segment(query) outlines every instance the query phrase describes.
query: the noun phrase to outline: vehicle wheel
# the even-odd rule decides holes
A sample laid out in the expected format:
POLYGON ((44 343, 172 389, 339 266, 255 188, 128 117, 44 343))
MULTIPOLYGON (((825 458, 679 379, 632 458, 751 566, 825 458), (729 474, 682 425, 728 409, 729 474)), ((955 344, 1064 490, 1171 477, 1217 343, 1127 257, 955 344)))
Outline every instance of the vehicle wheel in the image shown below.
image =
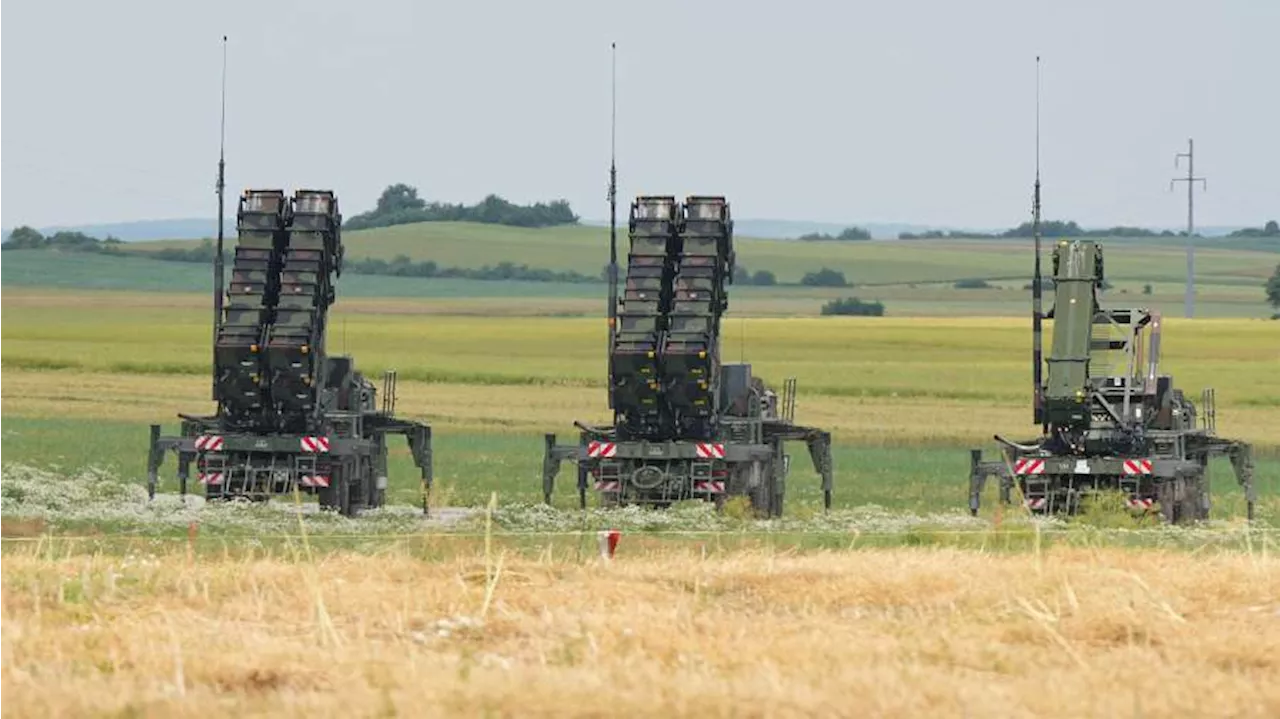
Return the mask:
POLYGON ((1178 524, 1181 520, 1181 515, 1179 498, 1181 494, 1181 485, 1183 481, 1180 477, 1166 481, 1158 482, 1156 488, 1156 495, 1162 519, 1168 524, 1178 524))
POLYGON ((1203 474, 1199 474, 1184 479, 1182 496, 1178 504, 1180 519, 1184 522, 1200 522, 1208 519, 1208 498, 1203 474))
POLYGON ((780 515, 780 506, 776 506, 779 499, 776 495, 776 478, 774 474, 772 462, 758 462, 752 464, 760 466, 760 482, 749 490, 748 494, 753 511, 759 518, 771 518, 780 515))
POLYGON ((330 477, 330 485, 319 492, 319 499, 320 507, 325 510, 336 511, 345 516, 352 516, 351 494, 348 479, 347 467, 345 461, 333 468, 330 477))

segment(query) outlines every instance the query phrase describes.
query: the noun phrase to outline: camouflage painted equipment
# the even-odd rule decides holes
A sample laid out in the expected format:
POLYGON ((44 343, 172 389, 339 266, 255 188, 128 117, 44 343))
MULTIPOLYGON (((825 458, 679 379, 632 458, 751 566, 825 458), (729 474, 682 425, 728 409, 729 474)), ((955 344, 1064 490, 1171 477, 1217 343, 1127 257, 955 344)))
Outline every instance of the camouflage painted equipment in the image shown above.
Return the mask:
POLYGON ((722 503, 729 495, 748 495, 757 511, 773 517, 781 514, 789 459, 782 449, 785 440, 805 440, 823 487, 825 505, 830 506, 832 476, 829 433, 794 424, 795 378, 787 380, 782 401, 744 364, 720 364, 720 328, 734 265, 730 207, 723 197, 693 196, 680 203, 672 196, 641 196, 631 205, 628 264, 624 292, 616 310, 617 326, 610 336, 610 401, 615 421, 608 427, 577 425, 581 431, 577 445, 556 445, 555 435, 546 436, 543 479, 545 500, 550 503, 561 461, 577 462, 579 502, 584 507, 590 477, 604 504, 643 503, 664 506, 681 499, 698 498, 722 503))
POLYGON ((660 402, 662 378, 658 359, 667 316, 671 308, 672 290, 678 239, 679 206, 674 197, 640 197, 631 205, 630 244, 625 285, 617 316, 618 326, 611 349, 611 405, 622 418, 623 431, 629 436, 651 436, 668 431, 664 409, 660 402))
POLYGON ((217 328, 214 354, 216 415, 208 417, 182 416, 181 436, 162 438, 159 425, 152 425, 148 468, 149 490, 153 496, 158 486, 158 470, 167 451, 176 452, 181 493, 187 492, 193 462, 208 499, 246 498, 260 500, 296 489, 318 495, 321 505, 349 515, 364 507, 382 506, 388 479, 386 436, 404 434, 422 478, 424 509, 432 478, 431 432, 428 425, 394 417, 396 372, 386 372, 381 405, 374 384, 356 370, 352 357, 328 355, 326 339, 327 313, 335 298, 334 282, 342 267, 341 220, 337 198, 328 190, 298 190, 291 198, 278 190, 247 190, 241 198, 236 220, 239 236, 221 324, 217 328))
POLYGON ((1003 459, 984 462, 981 449, 971 450, 970 509, 976 515, 987 477, 996 475, 1001 481, 1001 500, 1009 502, 1015 485, 1025 505, 1035 513, 1076 512, 1087 494, 1105 490, 1121 492, 1135 512, 1158 510, 1169 523, 1207 519, 1210 506, 1207 466, 1211 456, 1227 456, 1246 497, 1248 518, 1252 519, 1256 499, 1251 448, 1247 443, 1217 437, 1214 390, 1204 389, 1199 423, 1196 406, 1174 387, 1172 377, 1159 373, 1161 314, 1144 308, 1104 309, 1098 299, 1105 278, 1102 248, 1090 240, 1060 241, 1053 251, 1054 307, 1045 317, 1053 320, 1051 351, 1046 359, 1043 384, 1036 387, 1038 419, 1044 423, 1044 436, 1021 443, 994 437, 1003 447, 1003 459))
POLYGON ((266 376, 260 351, 278 299, 279 287, 279 255, 285 240, 289 219, 289 206, 282 190, 254 190, 245 192, 240 199, 237 220, 239 239, 235 250, 230 283, 223 306, 225 314, 216 339, 214 355, 215 371, 215 398, 219 405, 218 412, 228 428, 247 430, 265 430, 270 428, 266 376))

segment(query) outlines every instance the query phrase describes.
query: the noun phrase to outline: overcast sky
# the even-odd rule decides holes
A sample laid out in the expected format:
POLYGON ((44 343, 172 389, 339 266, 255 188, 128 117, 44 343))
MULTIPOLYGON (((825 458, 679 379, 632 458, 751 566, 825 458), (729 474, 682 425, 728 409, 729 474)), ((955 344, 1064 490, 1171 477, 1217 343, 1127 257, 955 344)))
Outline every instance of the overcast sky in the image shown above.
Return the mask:
POLYGON ((1034 55, 1044 56, 1042 126, 1046 216, 1100 224, 1176 225, 1185 219, 1185 191, 1169 192, 1174 154, 1196 139, 1197 173, 1209 176, 1209 192, 1197 200, 1198 224, 1255 224, 1280 215, 1280 2, 1273 0, 1098 0, 735 2, 565 0, 433 2, 406 0, 337 1, 5 0, 2 28, 2 210, 4 227, 213 215, 221 35, 230 36, 227 145, 229 196, 246 187, 333 187, 348 216, 368 208, 385 185, 399 180, 418 186, 427 199, 474 202, 491 191, 517 201, 564 198, 585 218, 604 218, 609 144, 609 41, 618 41, 620 194, 725 194, 740 217, 1007 227, 1028 218, 1033 167, 1034 55))

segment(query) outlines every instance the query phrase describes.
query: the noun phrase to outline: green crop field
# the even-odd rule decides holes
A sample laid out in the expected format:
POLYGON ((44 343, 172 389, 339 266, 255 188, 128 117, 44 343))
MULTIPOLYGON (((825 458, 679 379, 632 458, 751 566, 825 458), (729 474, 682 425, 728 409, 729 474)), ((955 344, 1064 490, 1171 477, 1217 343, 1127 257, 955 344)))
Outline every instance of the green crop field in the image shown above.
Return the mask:
MULTIPOLYGON (((836 439, 837 501, 843 507, 873 504, 911 513, 957 510, 963 505, 969 446, 989 446, 992 431, 1030 436, 1026 322, 1010 318, 756 318, 726 321, 724 351, 730 359, 746 358, 771 383, 796 375, 800 386, 799 420, 833 430, 836 439)), ((464 300, 356 299, 336 306, 331 347, 352 350, 367 373, 395 367, 401 375, 399 412, 431 421, 436 428, 437 463, 443 496, 464 504, 481 503, 494 490, 506 501, 532 501, 538 497, 542 432, 571 435, 572 420, 604 420, 604 324, 596 318, 490 316, 464 300)), ((68 472, 95 465, 135 484, 143 479, 147 424, 157 421, 176 431, 176 414, 209 412, 208 309, 201 295, 70 291, 14 288, 4 293, 1 365, 6 376, 4 440, 8 463, 55 465, 68 472)), ((1165 327, 1166 367, 1194 397, 1203 385, 1217 386, 1220 432, 1255 442, 1260 459, 1258 480, 1274 509, 1280 489, 1280 323, 1255 320, 1172 320, 1165 327)), ((410 502, 417 492, 406 449, 395 448, 393 499, 410 502)), ((802 461, 791 483, 794 508, 811 506, 817 499, 817 480, 802 461)), ((1215 491, 1238 497, 1225 464, 1215 467, 1215 491)), ((1217 505, 1225 516, 1236 509, 1235 499, 1217 505)), ((570 503, 571 489, 565 486, 560 501, 570 503)))
MULTIPOLYGON (((1030 436, 1026 277, 1031 253, 1027 243, 945 241, 814 243, 740 238, 737 260, 751 270, 770 269, 786 283, 822 266, 843 270, 854 288, 733 286, 722 338, 725 358, 749 360, 768 381, 800 380, 799 420, 835 432, 838 504, 846 508, 870 504, 915 513, 958 511, 963 504, 969 447, 990 447, 992 432, 1030 436), (887 304, 884 318, 818 318, 823 302, 853 295, 887 304), (956 289, 954 280, 985 277, 990 289, 956 289)), ((370 375, 395 367, 401 379, 399 411, 436 427, 439 500, 477 505, 496 490, 506 503, 538 498, 542 433, 572 434, 572 422, 605 420, 604 285, 347 275, 341 278, 328 334, 331 350, 352 352, 370 375)), ((63 475, 98 466, 134 485, 143 480, 146 426, 156 421, 176 431, 176 414, 209 412, 209 266, 147 259, 146 252, 191 242, 129 244, 126 256, 40 251, 6 251, 3 256, 3 346, 0 359, 6 377, 4 438, 9 466, 57 466, 63 475)), ((1270 492, 1264 512, 1273 515, 1280 475, 1280 323, 1268 322, 1260 285, 1280 254, 1244 249, 1202 248, 1199 315, 1210 319, 1165 321, 1165 367, 1193 397, 1210 384, 1218 391, 1220 431, 1258 445, 1260 484, 1270 492)), ((348 257, 432 259, 442 266, 477 267, 502 261, 595 274, 606 259, 606 230, 584 226, 536 230, 458 223, 426 223, 346 234, 348 257)), ((1121 241, 1108 245, 1108 302, 1163 308, 1174 316, 1181 310, 1181 249, 1167 244, 1121 241)), ((418 492, 405 447, 394 452, 392 497, 409 503, 418 492)), ((801 462, 790 491, 793 512, 817 502, 817 481, 801 462)), ((1219 517, 1236 513, 1238 495, 1226 469, 1214 469, 1219 517)))
MULTIPOLYGON (((967 278, 1026 280, 1030 274, 1032 249, 1029 242, 949 240, 839 242, 805 242, 735 237, 738 261, 752 270, 769 269, 783 282, 797 282, 804 273, 826 267, 844 272, 849 281, 861 285, 949 282, 967 278)), ((608 259, 608 228, 575 226, 529 229, 470 223, 422 223, 343 233, 348 257, 389 259, 402 254, 416 260, 433 260, 442 266, 475 267, 506 261, 542 268, 577 271, 598 276, 608 259)), ((1185 251, 1174 245, 1101 239, 1107 249, 1108 275, 1114 282, 1177 282, 1185 275, 1185 251)), ((1267 278, 1280 250, 1270 251, 1201 248, 1197 254, 1197 272, 1206 284, 1259 284, 1267 278)), ((164 247, 193 246, 195 241, 135 242, 127 246, 130 251, 143 252, 164 247)), ((625 228, 619 235, 625 253, 625 228)))
MULTIPOLYGON (((783 285, 772 287, 734 286, 731 301, 735 313, 751 316, 814 316, 829 299, 851 296, 884 302, 890 316, 962 316, 1026 314, 1032 248, 1024 241, 925 241, 807 242, 737 238, 738 263, 751 271, 772 270, 783 285), (842 271, 853 287, 815 288, 795 285, 804 274, 824 267, 842 271), (964 279, 984 279, 991 288, 957 290, 952 283, 964 279)), ((350 258, 407 256, 417 261, 431 260, 442 266, 474 269, 506 261, 538 268, 598 275, 607 260, 607 229, 575 226, 536 230, 467 223, 422 223, 345 234, 350 258)), ((42 251, 9 251, 4 254, 3 283, 6 287, 50 287, 161 292, 208 292, 210 268, 198 264, 147 260, 146 253, 163 248, 194 245, 194 240, 129 243, 126 257, 42 251)), ((374 276, 347 273, 339 283, 339 298, 485 299, 500 314, 597 314, 603 301, 603 285, 374 276), (536 299, 535 303, 513 301, 501 310, 499 300, 536 299)), ((1103 239, 1107 249, 1108 303, 1146 306, 1173 314, 1181 312, 1185 261, 1182 249, 1166 242, 1103 239)), ((1206 317, 1265 317, 1269 314, 1261 287, 1280 257, 1280 251, 1202 247, 1198 252, 1198 315, 1206 317)))

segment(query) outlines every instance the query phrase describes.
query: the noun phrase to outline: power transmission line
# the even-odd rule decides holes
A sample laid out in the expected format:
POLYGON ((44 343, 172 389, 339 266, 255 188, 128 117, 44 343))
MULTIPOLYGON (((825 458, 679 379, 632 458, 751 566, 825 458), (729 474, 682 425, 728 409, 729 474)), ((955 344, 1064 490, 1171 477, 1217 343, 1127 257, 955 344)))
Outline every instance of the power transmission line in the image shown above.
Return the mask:
POLYGON ((1171 179, 1170 190, 1178 182, 1187 182, 1187 274, 1185 292, 1185 316, 1191 319, 1194 315, 1194 303, 1195 299, 1194 278, 1194 187, 1196 182, 1202 183, 1202 188, 1207 192, 1207 178, 1194 176, 1194 145, 1192 139, 1188 139, 1188 151, 1184 153, 1176 153, 1175 158, 1175 168, 1179 167, 1180 160, 1185 157, 1188 162, 1186 178, 1171 179))

